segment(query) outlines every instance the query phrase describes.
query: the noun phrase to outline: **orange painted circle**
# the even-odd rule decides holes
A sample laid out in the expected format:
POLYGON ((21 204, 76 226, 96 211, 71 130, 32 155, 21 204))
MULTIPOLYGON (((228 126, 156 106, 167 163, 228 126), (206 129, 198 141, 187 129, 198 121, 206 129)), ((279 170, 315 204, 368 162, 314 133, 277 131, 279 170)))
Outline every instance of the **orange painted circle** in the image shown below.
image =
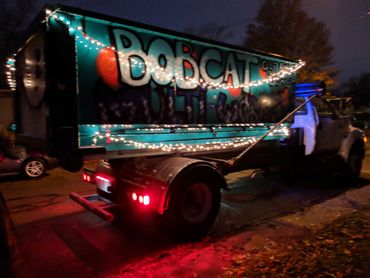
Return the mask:
POLYGON ((102 78, 103 82, 112 88, 116 88, 119 87, 118 76, 118 65, 116 56, 115 51, 109 48, 103 48, 105 49, 101 49, 97 57, 96 62, 97 71, 100 77, 102 78))
MULTIPOLYGON (((242 89, 240 88, 229 88, 228 90, 231 96, 236 97, 240 96, 241 92, 242 89)), ((227 80, 227 84, 229 85, 233 85, 233 80, 231 75, 229 75, 227 80)))
POLYGON ((264 70, 260 68, 259 71, 259 72, 261 79, 266 79, 267 77, 267 72, 264 70))

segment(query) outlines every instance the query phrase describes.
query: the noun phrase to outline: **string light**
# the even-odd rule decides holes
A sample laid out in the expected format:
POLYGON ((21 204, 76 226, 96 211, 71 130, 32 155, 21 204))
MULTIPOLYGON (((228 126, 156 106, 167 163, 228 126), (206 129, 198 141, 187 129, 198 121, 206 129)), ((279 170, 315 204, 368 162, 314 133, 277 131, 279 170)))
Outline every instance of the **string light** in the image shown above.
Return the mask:
MULTIPOLYGON (((205 125, 151 125, 145 128, 135 125, 88 125, 80 126, 80 130, 88 130, 91 128, 94 130, 92 138, 93 146, 102 145, 120 144, 121 145, 125 144, 128 149, 132 148, 136 149, 155 150, 160 150, 166 152, 179 152, 183 153, 192 152, 203 152, 230 149, 244 147, 257 141, 258 138, 254 136, 234 136, 227 140, 223 138, 215 138, 219 132, 245 132, 246 130, 264 133, 272 126, 261 123, 253 123, 251 124, 227 124, 205 125), (133 140, 132 137, 144 136, 152 132, 161 135, 171 134, 181 134, 184 140, 191 142, 197 141, 197 143, 172 143, 168 139, 166 143, 159 142, 155 143, 141 142, 137 140, 133 140), (190 138, 195 133, 199 134, 203 133, 212 134, 212 138, 190 138)), ((286 125, 282 125, 271 132, 270 137, 282 139, 289 136, 289 130, 286 125)))
MULTIPOLYGON (((171 77, 174 70, 170 68, 169 70, 165 71, 165 67, 159 66, 153 66, 155 62, 147 62, 139 61, 135 58, 132 58, 130 53, 125 54, 117 50, 115 47, 107 45, 83 32, 83 28, 81 26, 73 27, 68 19, 61 15, 58 16, 56 12, 46 11, 47 19, 51 17, 63 23, 69 27, 69 31, 72 33, 77 31, 80 34, 76 34, 76 41, 89 50, 99 50, 103 48, 108 48, 116 52, 118 56, 121 60, 126 59, 130 62, 131 65, 138 67, 142 69, 141 74, 143 74, 149 69, 152 74, 155 74, 158 79, 166 80, 171 77)), ((173 83, 184 82, 191 85, 227 90, 230 89, 248 89, 253 87, 257 87, 274 82, 276 82, 288 76, 292 75, 305 65, 305 61, 299 60, 298 63, 291 66, 282 65, 279 71, 270 75, 269 77, 262 79, 243 83, 239 85, 234 85, 227 82, 216 83, 204 81, 201 77, 199 80, 189 77, 181 77, 175 74, 173 78, 173 83)))
POLYGON ((8 58, 7 63, 6 61, 6 66, 7 70, 6 71, 7 81, 10 89, 14 91, 15 89, 16 91, 16 84, 15 75, 16 71, 15 64, 15 59, 13 58, 8 58))
MULTIPOLYGON (((152 67, 154 63, 138 61, 134 58, 128 57, 131 55, 124 54, 116 50, 115 47, 107 45, 96 39, 92 38, 84 32, 82 26, 72 27, 72 22, 62 15, 57 14, 58 10, 53 11, 45 9, 46 19, 52 18, 67 25, 70 33, 74 33, 78 32, 81 34, 76 34, 76 41, 81 44, 86 48, 90 50, 99 50, 103 48, 109 48, 117 53, 120 59, 128 59, 132 65, 136 66, 142 69, 142 75, 148 69, 160 79, 167 79, 171 76, 165 74, 164 67, 160 66, 152 67)), ((217 83, 204 81, 201 77, 199 80, 188 77, 180 77, 174 74, 173 83, 184 82, 192 85, 220 89, 236 89, 256 87, 278 81, 293 74, 305 65, 305 62, 299 60, 298 63, 292 66, 282 66, 282 69, 266 78, 249 82, 245 82, 236 86, 227 82, 217 83)), ((11 90, 16 90, 14 58, 9 58, 6 66, 8 69, 6 72, 8 83, 11 90)), ((171 68, 170 70, 166 72, 171 72, 171 68)))
MULTIPOLYGON (((269 127, 262 123, 250 123, 242 124, 191 125, 145 125, 145 128, 137 128, 136 125, 104 125, 98 127, 103 129, 103 134, 99 131, 95 131, 92 139, 94 145, 117 143, 140 149, 160 150, 168 152, 178 151, 183 152, 199 152, 219 150, 242 147, 253 143, 258 139, 253 136, 233 137, 228 140, 215 138, 201 139, 192 139, 199 142, 197 144, 169 143, 153 143, 141 142, 127 138, 127 136, 110 130, 111 128, 124 129, 135 129, 140 136, 140 132, 149 133, 167 132, 172 133, 183 133, 185 137, 189 133, 206 133, 217 134, 217 132, 225 132, 224 128, 254 129, 261 128, 269 129, 269 127)), ((76 42, 82 44, 86 48, 99 50, 103 48, 109 48, 117 53, 121 59, 129 59, 131 64, 142 68, 142 71, 149 69, 160 78, 166 78, 165 73, 165 68, 161 66, 153 67, 154 62, 146 62, 140 61, 116 50, 113 46, 107 45, 98 40, 91 37, 83 32, 82 26, 72 26, 72 22, 62 15, 58 15, 56 11, 46 10, 46 19, 52 18, 65 24, 68 28, 69 32, 75 34, 76 42)), ((267 83, 274 82, 294 73, 304 65, 304 61, 299 61, 299 63, 292 66, 283 66, 279 72, 273 74, 267 78, 242 84, 236 86, 226 83, 213 83, 205 81, 201 78, 198 80, 188 77, 183 78, 175 75, 173 80, 175 84, 179 81, 187 82, 205 87, 225 89, 257 87, 267 83)), ((7 63, 7 72, 9 87, 15 91, 15 58, 10 58, 7 63)), ((273 131, 269 136, 285 137, 289 135, 289 130, 285 125, 273 131)))
MULTIPOLYGON (((94 132, 114 133, 117 132, 131 132, 132 130, 139 131, 149 132, 154 131, 159 132, 163 132, 188 133, 192 131, 198 132, 203 131, 219 130, 227 128, 230 130, 232 128, 239 131, 244 131, 247 129, 267 129, 273 124, 259 123, 228 123, 226 124, 166 124, 161 125, 157 124, 141 124, 143 125, 137 124, 134 125, 130 124, 114 124, 92 125, 80 125, 80 128, 88 130, 94 130, 94 132)), ((282 124, 281 128, 286 128, 286 126, 282 124)))
POLYGON ((141 142, 133 140, 127 139, 122 136, 107 135, 109 134, 102 135, 98 134, 99 135, 95 135, 93 139, 94 145, 108 144, 117 143, 121 145, 125 143, 128 147, 132 146, 136 149, 157 150, 161 150, 167 152, 194 152, 205 151, 222 150, 232 148, 236 148, 248 145, 256 141, 258 139, 255 137, 235 137, 228 141, 212 141, 201 142, 197 144, 171 143, 156 143, 141 142))

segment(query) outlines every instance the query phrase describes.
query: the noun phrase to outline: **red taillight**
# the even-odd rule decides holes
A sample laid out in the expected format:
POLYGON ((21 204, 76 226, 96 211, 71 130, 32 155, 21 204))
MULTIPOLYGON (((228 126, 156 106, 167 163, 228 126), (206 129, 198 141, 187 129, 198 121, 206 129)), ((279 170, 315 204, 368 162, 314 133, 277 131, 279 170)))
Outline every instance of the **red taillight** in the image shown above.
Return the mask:
POLYGON ((97 175, 96 174, 95 179, 100 180, 106 182, 110 182, 113 180, 111 178, 102 176, 101 175, 97 175))
POLYGON ((143 198, 143 204, 145 205, 149 205, 150 203, 150 199, 148 195, 145 195, 143 198))
POLYGON ((135 202, 138 198, 138 197, 136 193, 132 193, 132 198, 135 202))
POLYGON ((131 195, 131 197, 133 201, 137 201, 141 204, 145 205, 146 206, 150 204, 150 199, 149 195, 138 195, 137 193, 133 192, 131 195))
POLYGON ((82 180, 86 182, 91 183, 93 182, 93 178, 92 174, 88 173, 90 172, 85 172, 84 174, 83 172, 82 179, 82 180))

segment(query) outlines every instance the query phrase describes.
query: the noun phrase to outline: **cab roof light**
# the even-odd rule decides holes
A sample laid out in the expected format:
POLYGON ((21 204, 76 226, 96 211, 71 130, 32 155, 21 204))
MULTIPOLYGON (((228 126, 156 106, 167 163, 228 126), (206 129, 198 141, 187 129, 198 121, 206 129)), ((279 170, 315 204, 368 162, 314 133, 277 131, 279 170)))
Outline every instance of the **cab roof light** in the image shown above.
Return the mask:
POLYGON ((304 95, 323 94, 321 93, 325 94, 326 87, 324 82, 312 82, 310 83, 304 83, 296 84, 295 87, 295 94, 298 95, 304 95))

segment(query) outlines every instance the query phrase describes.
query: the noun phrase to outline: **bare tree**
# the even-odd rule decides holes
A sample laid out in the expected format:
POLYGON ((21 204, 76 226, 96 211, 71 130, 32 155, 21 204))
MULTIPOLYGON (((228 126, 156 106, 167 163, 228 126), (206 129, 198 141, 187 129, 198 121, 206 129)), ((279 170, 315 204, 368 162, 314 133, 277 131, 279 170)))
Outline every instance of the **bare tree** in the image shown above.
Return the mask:
POLYGON ((370 73, 364 73, 359 76, 353 77, 351 78, 341 86, 341 95, 348 97, 352 97, 354 107, 357 108, 367 106, 370 102, 370 73))
POLYGON ((299 71, 298 78, 301 82, 308 81, 325 81, 328 86, 334 85, 334 78, 337 73, 336 69, 332 67, 333 61, 333 54, 334 48, 330 42, 330 32, 324 23, 308 15, 302 8, 302 0, 265 0, 260 9, 254 23, 247 26, 247 37, 244 43, 246 47, 279 54, 295 59, 301 59, 306 62, 306 66, 299 71))

